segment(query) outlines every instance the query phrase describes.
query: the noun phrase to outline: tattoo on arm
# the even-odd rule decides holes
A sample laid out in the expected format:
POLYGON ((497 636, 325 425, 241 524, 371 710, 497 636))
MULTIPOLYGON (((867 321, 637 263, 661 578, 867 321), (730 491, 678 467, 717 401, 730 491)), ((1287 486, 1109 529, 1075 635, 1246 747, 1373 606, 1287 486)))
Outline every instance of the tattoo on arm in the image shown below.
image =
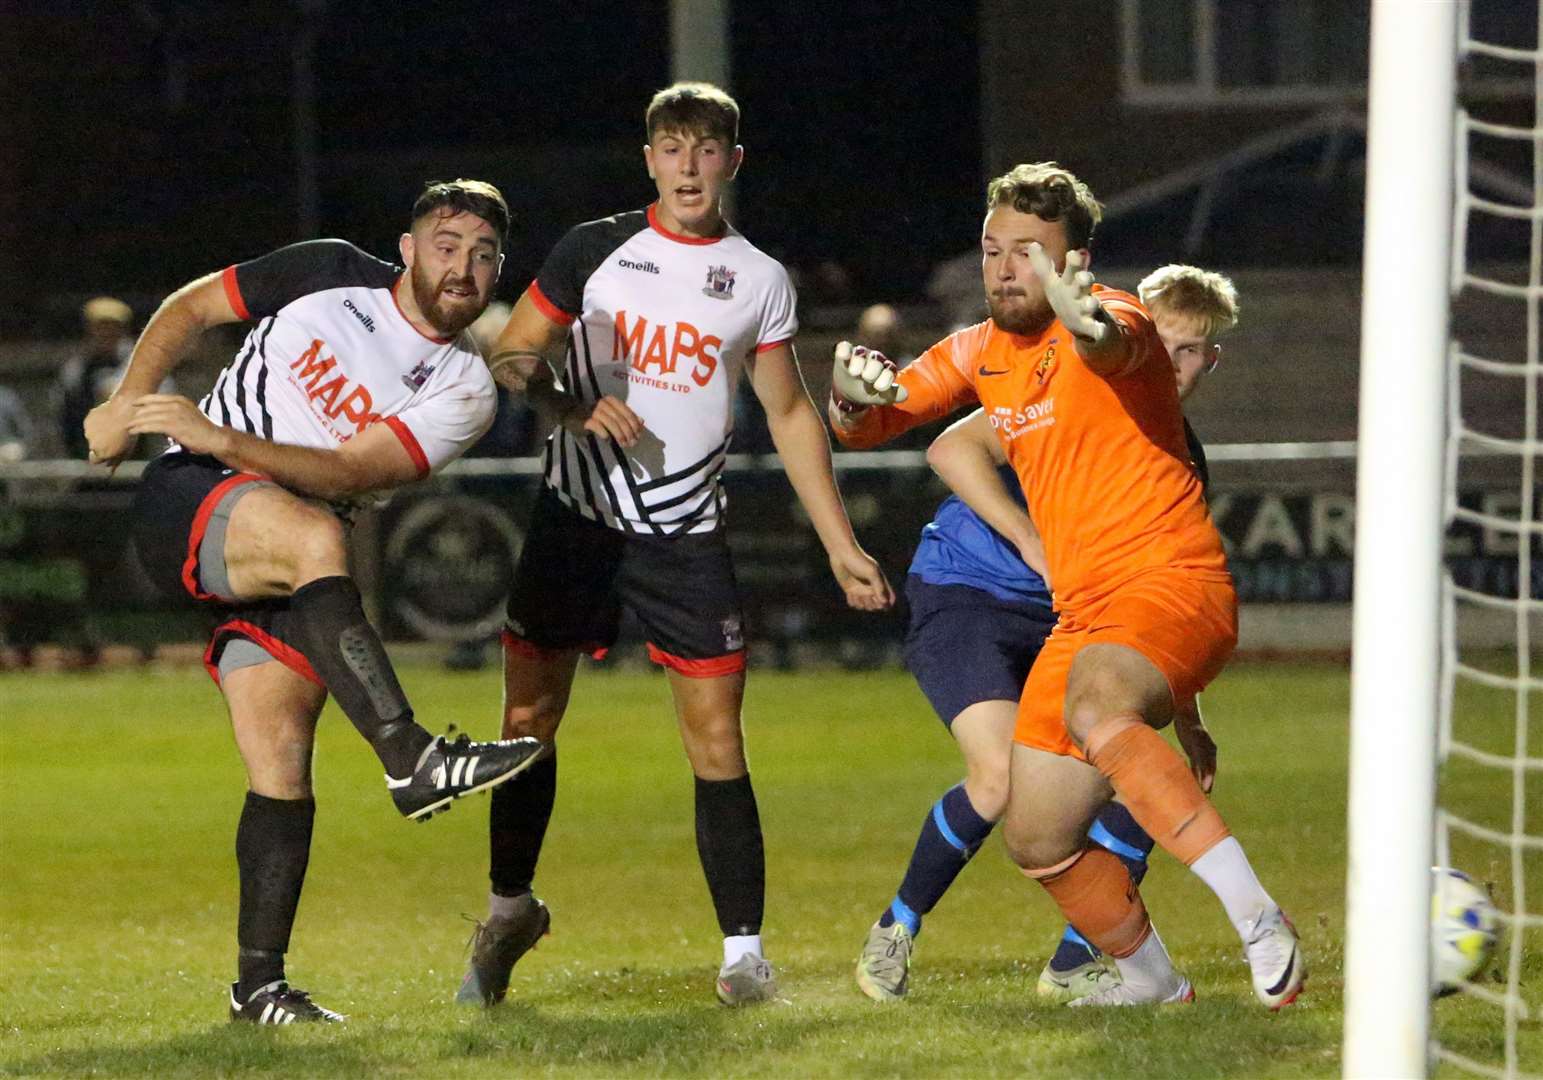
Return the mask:
POLYGON ((487 361, 489 371, 497 382, 509 389, 518 392, 524 392, 533 374, 538 370, 542 363, 541 355, 535 351, 526 349, 508 349, 496 352, 487 361))

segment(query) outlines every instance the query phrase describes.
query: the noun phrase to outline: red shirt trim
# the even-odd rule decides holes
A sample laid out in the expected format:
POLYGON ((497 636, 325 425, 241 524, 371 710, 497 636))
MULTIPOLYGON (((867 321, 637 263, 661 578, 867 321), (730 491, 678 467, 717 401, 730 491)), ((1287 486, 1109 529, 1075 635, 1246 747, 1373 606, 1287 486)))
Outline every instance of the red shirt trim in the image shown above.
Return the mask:
POLYGON ((202 591, 198 585, 198 551, 207 530, 209 519, 227 492, 241 485, 262 480, 259 475, 248 473, 239 473, 224 480, 214 487, 201 501, 190 526, 187 552, 182 571, 182 582, 187 592, 199 601, 217 599, 213 594, 202 591))
POLYGON ((430 472, 430 464, 419 442, 405 423, 397 415, 384 418, 385 425, 396 435, 411 458, 421 477, 430 472))
POLYGON ((566 312, 552 302, 540 288, 539 283, 533 280, 527 292, 532 301, 541 313, 547 318, 558 325, 565 326, 571 325, 575 320, 576 316, 566 312))
POLYGON ((757 345, 754 350, 757 354, 765 352, 781 346, 790 344, 793 339, 789 338, 787 339, 782 339, 757 345))
MULTIPOLYGON (((561 656, 569 650, 539 646, 516 635, 506 628, 501 633, 501 645, 507 653, 527 659, 538 660, 550 660, 561 656)), ((585 653, 595 660, 602 660, 610 650, 606 647, 592 643, 578 647, 578 651, 585 653)))
POLYGON ((240 619, 232 619, 218 626, 212 633, 204 658, 206 668, 216 685, 220 685, 218 665, 215 659, 215 648, 223 638, 229 636, 239 636, 247 638, 261 647, 283 665, 309 681, 325 689, 325 685, 308 660, 301 652, 251 623, 240 619))
POLYGON ((747 665, 746 653, 743 649, 717 657, 702 659, 689 659, 676 656, 661 649, 649 641, 646 648, 651 661, 691 678, 712 678, 739 673, 745 670, 747 665))
POLYGON ((398 297, 398 290, 406 276, 405 272, 399 275, 391 290, 391 294, 395 307, 404 320, 413 330, 421 336, 437 344, 449 344, 453 339, 427 334, 412 321, 401 307, 398 297))
POLYGON ((235 265, 231 265, 221 272, 221 280, 225 295, 233 310, 242 321, 252 321, 252 317, 247 309, 240 291, 235 265))
POLYGON ((689 236, 671 231, 663 226, 658 219, 656 212, 657 202, 647 208, 647 219, 650 226, 658 233, 675 242, 690 245, 706 245, 718 243, 727 233, 726 225, 723 235, 711 237, 701 237, 689 236))

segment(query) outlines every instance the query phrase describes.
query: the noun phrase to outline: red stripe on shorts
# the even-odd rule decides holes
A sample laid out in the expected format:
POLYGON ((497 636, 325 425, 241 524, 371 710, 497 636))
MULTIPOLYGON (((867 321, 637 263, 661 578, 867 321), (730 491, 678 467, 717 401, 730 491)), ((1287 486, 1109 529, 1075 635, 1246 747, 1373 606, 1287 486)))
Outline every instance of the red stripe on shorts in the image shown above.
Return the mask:
POLYGON ((246 620, 232 619, 221 624, 211 634, 210 641, 205 653, 204 663, 212 679, 219 685, 218 666, 214 659, 215 647, 223 635, 246 637, 261 647, 276 660, 300 676, 325 689, 325 685, 303 653, 246 620))
MULTIPOLYGON (((526 659, 545 660, 561 656, 568 649, 542 647, 516 635, 506 627, 501 633, 501 643, 506 652, 526 659)), ((602 660, 608 653, 608 647, 591 644, 577 647, 577 651, 587 654, 594 660, 602 660)))
POLYGON ((201 501, 190 528, 187 553, 182 572, 183 585, 190 595, 199 600, 216 599, 212 594, 201 591, 197 585, 198 551, 207 529, 210 518, 226 493, 243 484, 259 481, 264 479, 256 474, 240 473, 228 478, 217 485, 201 501))
POLYGON ((647 648, 649 659, 655 663, 692 678, 715 678, 744 671, 747 665, 746 653, 743 649, 716 657, 701 659, 691 659, 676 656, 661 649, 649 641, 647 648))

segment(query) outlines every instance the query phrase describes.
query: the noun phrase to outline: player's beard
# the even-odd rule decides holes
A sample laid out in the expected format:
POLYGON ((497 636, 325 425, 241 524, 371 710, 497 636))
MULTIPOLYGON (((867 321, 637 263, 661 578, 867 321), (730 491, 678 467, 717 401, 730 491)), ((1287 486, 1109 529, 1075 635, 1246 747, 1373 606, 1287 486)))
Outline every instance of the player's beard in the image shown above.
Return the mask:
POLYGON ((1016 292, 1006 298, 987 292, 988 309, 993 322, 1004 331, 1025 336, 1037 333, 1045 328, 1053 317, 1053 313, 1042 295, 1036 303, 1028 299, 1026 293, 1016 292))
MULTIPOLYGON (((446 286, 463 284, 448 278, 435 283, 421 273, 420 265, 414 265, 409 276, 414 298, 425 319, 445 338, 454 338, 474 322, 486 307, 487 298, 477 297, 465 302, 446 297, 443 290, 446 286)), ((476 287, 473 281, 470 285, 475 294, 476 287)))

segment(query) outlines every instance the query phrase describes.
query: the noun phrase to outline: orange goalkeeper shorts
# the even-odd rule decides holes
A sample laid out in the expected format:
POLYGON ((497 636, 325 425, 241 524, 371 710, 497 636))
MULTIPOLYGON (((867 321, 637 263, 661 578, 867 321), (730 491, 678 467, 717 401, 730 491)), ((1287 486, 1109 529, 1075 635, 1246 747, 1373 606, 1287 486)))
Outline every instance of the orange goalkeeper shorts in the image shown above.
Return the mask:
POLYGON ((1237 643, 1237 599, 1230 575, 1177 570, 1157 570, 1137 576, 1085 611, 1061 612, 1059 621, 1032 666, 1020 699, 1014 736, 1017 743, 1067 756, 1084 757, 1067 732, 1064 711, 1067 677, 1076 654, 1087 645, 1107 643, 1125 645, 1143 654, 1166 678, 1175 702, 1187 701, 1207 685, 1224 667, 1237 643))

